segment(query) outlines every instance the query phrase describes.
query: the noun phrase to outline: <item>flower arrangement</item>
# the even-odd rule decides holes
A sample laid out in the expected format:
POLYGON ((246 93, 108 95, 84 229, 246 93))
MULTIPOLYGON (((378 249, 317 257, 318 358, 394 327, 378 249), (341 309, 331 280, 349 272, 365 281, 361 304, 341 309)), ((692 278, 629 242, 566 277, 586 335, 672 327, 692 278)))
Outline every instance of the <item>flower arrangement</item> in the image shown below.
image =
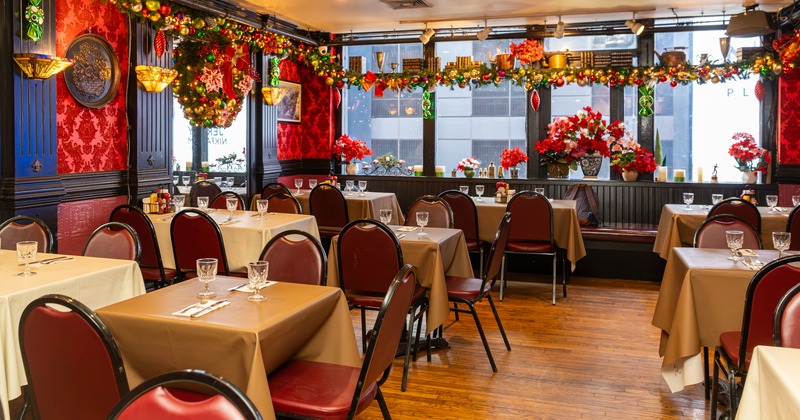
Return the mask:
POLYGON ((208 166, 212 168, 216 171, 227 172, 245 172, 244 158, 239 158, 235 152, 224 156, 216 158, 217 164, 211 164, 208 166))
POLYGON ((732 139, 734 142, 730 147, 728 152, 730 156, 734 157, 737 164, 735 167, 742 172, 750 171, 759 172, 766 172, 767 165, 770 163, 770 156, 765 149, 758 146, 755 141, 754 137, 748 133, 738 132, 733 134, 732 139))
POLYGON ((362 160, 367 155, 371 155, 372 151, 363 141, 350 137, 346 134, 343 134, 334 144, 332 150, 334 155, 343 161, 349 163, 355 159, 362 160))
POLYGON ((611 168, 619 173, 626 171, 636 171, 640 173, 651 173, 655 171, 657 166, 653 153, 642 147, 630 138, 624 138, 611 142, 611 168))
POLYGON ((456 167, 459 171, 464 172, 468 170, 473 170, 480 167, 481 162, 477 160, 473 155, 472 157, 466 158, 461 160, 456 167))
POLYGON ((558 118, 549 125, 548 138, 538 142, 536 148, 540 155, 540 161, 543 166, 556 163, 570 164, 573 169, 577 168, 576 160, 580 157, 598 152, 601 156, 610 157, 609 143, 623 138, 626 134, 624 124, 617 120, 608 125, 600 112, 594 111, 589 105, 575 115, 558 118))
POLYGON ((388 169, 401 166, 405 164, 405 160, 399 159, 394 156, 389 152, 372 161, 372 164, 378 166, 382 166, 388 169))
POLYGON ((518 58, 521 64, 524 65, 541 60, 544 56, 544 51, 542 45, 537 40, 529 39, 518 44, 510 43, 510 49, 512 56, 518 58))
POLYGON ((528 157, 521 149, 517 147, 518 148, 508 148, 504 149, 501 153, 500 165, 507 170, 512 167, 516 167, 518 164, 528 162, 528 157))

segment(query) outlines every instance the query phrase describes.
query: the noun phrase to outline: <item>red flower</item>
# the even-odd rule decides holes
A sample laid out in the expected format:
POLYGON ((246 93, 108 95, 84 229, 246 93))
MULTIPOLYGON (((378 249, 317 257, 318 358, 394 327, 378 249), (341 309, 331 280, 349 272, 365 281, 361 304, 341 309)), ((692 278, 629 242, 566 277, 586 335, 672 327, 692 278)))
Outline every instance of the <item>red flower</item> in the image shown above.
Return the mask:
POLYGON ((506 148, 501 153, 501 157, 500 164, 503 168, 507 170, 512 167, 514 167, 521 163, 524 163, 528 161, 528 156, 519 148, 514 148, 510 149, 506 148))
POLYGON ((521 64, 523 65, 541 60, 544 52, 542 45, 536 40, 532 39, 528 39, 518 44, 510 43, 510 48, 511 54, 519 59, 521 64))
POLYGON ((577 159, 585 155, 597 152, 606 157, 610 156, 608 142, 622 137, 625 133, 624 124, 617 120, 609 124, 602 118, 602 114, 587 106, 579 113, 571 116, 558 118, 549 125, 548 133, 549 137, 536 143, 536 148, 540 155, 540 161, 543 165, 554 163, 567 163, 571 164, 577 159))
POLYGON ((361 140, 350 138, 347 134, 343 134, 334 144, 332 149, 334 156, 338 157, 343 161, 348 163, 355 159, 362 160, 364 156, 372 154, 372 150, 361 140))
POLYGON ((735 167, 743 172, 747 171, 766 172, 766 168, 770 161, 770 154, 763 148, 759 147, 756 143, 754 137, 748 133, 738 132, 731 137, 735 142, 729 147, 729 155, 735 158, 737 164, 735 167))

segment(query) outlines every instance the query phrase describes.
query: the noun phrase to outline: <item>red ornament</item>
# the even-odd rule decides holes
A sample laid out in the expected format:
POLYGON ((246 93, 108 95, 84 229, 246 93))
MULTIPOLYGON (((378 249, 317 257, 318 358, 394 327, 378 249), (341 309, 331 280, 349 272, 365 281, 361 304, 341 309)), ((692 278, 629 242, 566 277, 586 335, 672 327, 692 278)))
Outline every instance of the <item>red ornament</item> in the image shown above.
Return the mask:
POLYGON ((335 109, 338 109, 341 103, 342 98, 340 90, 337 88, 333 88, 332 91, 333 98, 334 104, 335 109))
POLYGON ((558 78, 555 83, 556 85, 556 86, 560 87, 564 86, 565 82, 566 81, 562 78, 558 78))
POLYGON ((678 83, 677 81, 673 80, 670 82, 670 86, 674 88, 677 87, 678 83))
POLYGON ((754 91, 756 98, 760 101, 758 102, 762 102, 765 96, 765 88, 763 82, 759 79, 756 84, 755 83, 754 91))
POLYGON ((166 38, 164 33, 162 30, 158 30, 155 37, 154 41, 154 45, 155 51, 158 57, 161 58, 165 51, 166 45, 166 38))
POLYGON ((530 102, 532 108, 534 112, 538 112, 541 102, 540 95, 539 95, 537 90, 533 89, 532 92, 530 102))

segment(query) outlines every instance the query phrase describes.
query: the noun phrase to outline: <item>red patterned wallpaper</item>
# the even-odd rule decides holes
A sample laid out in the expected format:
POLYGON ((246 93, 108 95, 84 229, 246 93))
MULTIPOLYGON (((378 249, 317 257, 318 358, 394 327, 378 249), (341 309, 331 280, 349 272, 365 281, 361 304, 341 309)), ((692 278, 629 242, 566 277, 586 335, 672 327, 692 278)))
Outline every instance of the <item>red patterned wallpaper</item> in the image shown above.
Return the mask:
POLYGON ((779 92, 778 141, 779 149, 778 162, 781 164, 800 164, 800 107, 797 106, 800 104, 800 74, 796 71, 788 74, 784 73, 779 80, 779 92))
POLYGON ((104 106, 97 109, 88 108, 76 102, 69 92, 64 81, 63 74, 58 75, 57 96, 58 173, 72 173, 117 170, 126 168, 127 154, 127 126, 125 96, 128 61, 128 21, 115 6, 105 5, 93 0, 56 0, 56 55, 63 57, 71 41, 78 36, 89 32, 100 35, 107 40, 114 49, 120 64, 121 80, 117 96, 104 106))
POLYGON ((97 227, 107 222, 111 211, 117 206, 128 203, 126 195, 107 198, 75 202, 63 203, 58 206, 58 227, 57 240, 59 254, 80 255, 89 236, 97 227))
POLYGON ((323 79, 315 75, 311 69, 286 60, 281 63, 281 79, 302 83, 301 114, 302 124, 278 123, 278 156, 279 160, 310 158, 329 159, 332 139, 334 131, 334 112, 331 92, 332 88, 326 85, 323 79))

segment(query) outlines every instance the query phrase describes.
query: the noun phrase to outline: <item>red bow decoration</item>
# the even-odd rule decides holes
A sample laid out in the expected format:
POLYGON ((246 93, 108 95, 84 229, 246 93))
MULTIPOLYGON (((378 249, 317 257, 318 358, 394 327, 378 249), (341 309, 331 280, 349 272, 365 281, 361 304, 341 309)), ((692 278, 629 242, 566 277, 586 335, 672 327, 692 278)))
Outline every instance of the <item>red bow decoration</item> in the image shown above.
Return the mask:
POLYGON ((362 82, 362 86, 366 92, 370 92, 369 91, 377 79, 377 76, 373 73, 371 71, 367 71, 367 72, 364 77, 362 82))
POLYGON ((237 96, 234 90, 233 75, 232 71, 234 67, 241 71, 249 71, 250 65, 250 55, 246 42, 238 48, 232 45, 227 46, 223 55, 223 62, 221 69, 223 76, 223 84, 222 89, 228 99, 233 99, 237 96))
POLYGON ((384 97, 384 92, 385 90, 388 86, 386 82, 382 80, 381 80, 375 85, 375 89, 374 96, 377 97, 384 97))

